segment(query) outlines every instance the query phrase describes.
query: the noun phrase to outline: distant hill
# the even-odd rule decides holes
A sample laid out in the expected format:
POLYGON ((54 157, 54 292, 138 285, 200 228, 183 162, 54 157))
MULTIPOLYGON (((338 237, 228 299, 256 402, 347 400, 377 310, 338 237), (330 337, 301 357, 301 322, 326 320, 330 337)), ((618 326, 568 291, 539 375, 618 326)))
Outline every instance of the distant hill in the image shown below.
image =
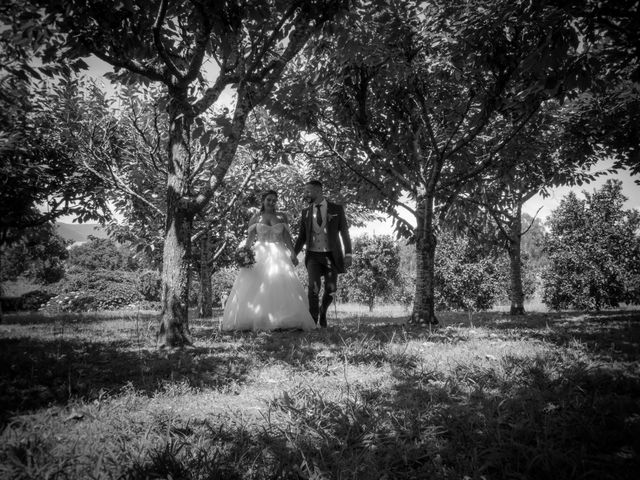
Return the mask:
POLYGON ((87 242, 90 235, 99 238, 108 238, 106 230, 98 224, 93 224, 87 223, 83 224, 73 223, 74 224, 66 223, 56 223, 57 233, 66 240, 72 241, 75 244, 87 242))

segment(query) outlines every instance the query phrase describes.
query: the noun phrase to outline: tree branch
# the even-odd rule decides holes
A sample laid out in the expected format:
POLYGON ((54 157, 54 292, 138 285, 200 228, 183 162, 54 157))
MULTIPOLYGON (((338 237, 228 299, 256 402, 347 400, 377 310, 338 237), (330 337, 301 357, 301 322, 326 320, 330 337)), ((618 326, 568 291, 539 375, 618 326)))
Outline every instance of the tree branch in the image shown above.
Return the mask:
POLYGON ((185 82, 189 83, 196 79, 201 67, 206 51, 206 47, 213 27, 207 15, 202 6, 199 2, 195 2, 196 5, 200 13, 200 18, 203 24, 203 31, 198 32, 194 51, 186 73, 184 77, 185 82))
POLYGON ((88 45, 90 50, 96 57, 113 66, 119 68, 123 68, 133 73, 147 77, 151 80, 162 82, 166 84, 167 80, 162 73, 152 68, 146 68, 130 59, 119 59, 99 50, 92 44, 88 45))
POLYGON ((412 215, 416 216, 416 211, 394 198, 388 195, 385 189, 353 166, 353 162, 349 162, 341 153, 336 150, 329 140, 325 138, 323 134, 318 132, 323 142, 336 157, 350 170, 369 184, 374 187, 377 191, 381 193, 383 197, 393 204, 404 209, 412 215))
POLYGON ((182 74, 168 55, 160 36, 160 31, 166 15, 167 7, 167 0, 161 0, 157 15, 152 30, 154 43, 160 57, 173 75, 181 81, 185 79, 184 75, 182 74))

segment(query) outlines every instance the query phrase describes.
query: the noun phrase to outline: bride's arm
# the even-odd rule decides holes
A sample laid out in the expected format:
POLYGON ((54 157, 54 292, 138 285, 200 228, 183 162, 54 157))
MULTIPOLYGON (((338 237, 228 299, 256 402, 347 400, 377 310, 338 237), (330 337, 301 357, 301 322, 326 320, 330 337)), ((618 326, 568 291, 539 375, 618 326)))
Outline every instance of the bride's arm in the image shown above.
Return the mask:
POLYGON ((296 266, 298 262, 297 257, 295 254, 294 246, 292 240, 289 227, 289 221, 287 215, 283 213, 281 215, 283 222, 285 226, 283 233, 283 239, 286 247, 289 249, 292 262, 296 266))
POLYGON ((256 227, 253 226, 258 222, 259 215, 257 214, 251 218, 249 222, 247 240, 246 238, 245 247, 250 247, 252 246, 256 236, 256 227))

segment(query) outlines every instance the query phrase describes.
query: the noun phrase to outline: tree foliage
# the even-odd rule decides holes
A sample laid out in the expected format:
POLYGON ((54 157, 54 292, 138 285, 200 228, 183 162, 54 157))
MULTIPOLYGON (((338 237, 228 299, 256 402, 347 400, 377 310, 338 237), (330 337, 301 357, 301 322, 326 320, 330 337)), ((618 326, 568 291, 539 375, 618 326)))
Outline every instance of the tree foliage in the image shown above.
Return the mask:
POLYGON ((499 258, 495 251, 491 253, 485 251, 482 245, 473 242, 467 237, 456 236, 450 231, 444 230, 440 232, 439 245, 435 260, 436 306, 437 310, 459 310, 473 312, 491 309, 499 298, 503 286, 501 282, 501 273, 499 267, 499 258))
POLYGON ((449 193, 502 160, 498 154, 527 123, 543 101, 556 96, 563 97, 588 81, 589 58, 578 56, 579 36, 566 15, 550 4, 519 1, 434 2, 359 2, 334 36, 317 42, 297 74, 308 82, 305 90, 295 86, 280 88, 281 109, 318 137, 325 149, 324 159, 332 159, 351 173, 347 176, 360 187, 361 197, 395 217, 398 234, 415 241, 418 264, 416 295, 413 316, 416 321, 435 323, 433 264, 436 247, 433 206, 442 203, 446 209, 449 193), (400 216, 396 208, 415 217, 415 227, 400 216), (305 104, 305 110, 286 106, 305 104))
POLYGON ((571 308, 591 310, 618 306, 621 302, 640 303, 640 216, 636 210, 623 210, 623 204, 626 199, 622 194, 622 182, 610 179, 603 187, 590 194, 585 191, 585 199, 579 199, 573 192, 564 197, 557 209, 553 211, 548 221, 550 232, 546 238, 545 249, 549 257, 549 265, 543 276, 543 301, 554 310, 571 308))
POLYGON ((152 2, 137 0, 124 2, 68 0, 12 0, 11 5, 27 4, 34 15, 30 18, 19 17, 15 30, 21 33, 32 31, 41 42, 44 63, 63 58, 77 59, 94 55, 114 67, 110 79, 125 83, 161 84, 164 93, 160 109, 166 111, 169 126, 166 148, 166 180, 163 194, 166 210, 162 264, 162 310, 157 342, 162 346, 181 346, 191 343, 188 321, 192 224, 195 216, 201 212, 220 189, 240 143, 248 116, 255 106, 263 102, 280 79, 286 66, 310 38, 348 5, 344 0, 283 1, 277 0, 262 2, 231 0, 219 2, 168 1, 152 2), (220 120, 217 131, 206 130, 202 115, 218 101, 223 91, 232 88, 236 96, 235 108, 220 120), (192 155, 191 139, 197 139, 207 151, 206 155, 192 155), (196 182, 197 172, 207 172, 206 181, 196 182), (217 67, 210 76, 206 66, 208 62, 217 67))
POLYGON ((98 270, 115 270, 136 271, 139 267, 128 247, 123 245, 119 245, 111 239, 103 239, 89 236, 89 241, 80 245, 72 246, 69 251, 68 265, 89 271, 98 270))
POLYGON ((389 299, 400 282, 400 251, 397 242, 389 236, 372 236, 364 235, 353 239, 353 260, 352 265, 345 274, 341 276, 340 283, 343 294, 350 301, 360 302, 368 305, 370 311, 372 311, 376 302, 385 299, 389 299))
POLYGON ((0 242, 5 243, 19 238, 22 229, 55 220, 63 215, 73 215, 81 221, 107 218, 109 210, 106 203, 105 187, 102 181, 78 162, 78 144, 73 131, 66 127, 71 123, 77 121, 88 112, 78 110, 72 101, 78 85, 68 76, 55 86, 32 87, 24 82, 12 82, 6 78, 0 81, 5 83, 2 89, 7 94, 0 96, 0 129, 5 133, 0 138, 0 150, 3 160, 0 166, 0 177, 2 181, 0 192, 0 212, 2 219, 0 242))
POLYGON ((640 79, 640 31, 638 27, 640 20, 640 4, 634 0, 611 0, 607 1, 591 0, 554 0, 553 4, 571 18, 571 23, 580 33, 584 47, 581 51, 581 56, 589 59, 591 80, 588 91, 576 100, 576 106, 570 126, 575 136, 580 137, 585 144, 606 146, 615 152, 614 168, 628 168, 632 174, 640 174, 640 91, 637 84, 640 79))
POLYGON ((64 275, 64 261, 68 256, 65 241, 57 234, 53 223, 46 223, 39 226, 27 228, 21 231, 20 239, 9 245, 0 245, 0 281, 14 280, 21 275, 37 283, 49 284, 59 281, 64 275))

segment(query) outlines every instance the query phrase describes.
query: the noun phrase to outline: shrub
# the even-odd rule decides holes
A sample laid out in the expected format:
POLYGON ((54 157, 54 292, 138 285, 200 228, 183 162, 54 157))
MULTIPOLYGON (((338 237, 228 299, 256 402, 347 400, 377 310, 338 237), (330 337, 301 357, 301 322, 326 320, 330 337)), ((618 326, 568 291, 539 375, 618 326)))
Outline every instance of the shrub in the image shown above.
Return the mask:
POLYGON ((49 284, 59 281, 64 275, 64 266, 63 262, 68 256, 64 239, 57 234, 53 224, 48 223, 37 227, 28 228, 21 232, 19 239, 13 245, 4 245, 0 250, 0 281, 15 280, 21 275, 39 283, 49 284))
POLYGON ((212 277, 212 299, 214 304, 221 304, 222 295, 228 295, 233 285, 238 271, 235 268, 227 267, 217 270, 212 277))
POLYGON ((138 266, 133 254, 126 246, 120 245, 109 239, 102 239, 89 236, 90 241, 83 244, 72 247, 69 251, 68 263, 86 270, 94 270, 131 271, 136 270, 138 266))
POLYGON ((35 290, 27 293, 21 296, 20 309, 26 311, 34 311, 39 309, 51 299, 55 294, 48 292, 39 290, 35 290))
POLYGON ((98 304, 96 301, 95 297, 85 292, 69 292, 64 294, 60 294, 53 297, 43 306, 41 310, 49 314, 57 314, 63 312, 72 312, 76 313, 83 312, 94 311, 98 309, 98 304))
POLYGON ((50 299, 44 311, 54 310, 60 308, 64 311, 85 311, 99 309, 108 310, 122 308, 143 299, 137 288, 137 273, 126 271, 99 270, 90 272, 76 270, 69 273, 65 279, 57 286, 58 296, 50 299))
MULTIPOLYGON (((540 281, 539 278, 541 274, 540 267, 532 265, 527 254, 524 251, 521 256, 522 263, 521 274, 523 292, 525 300, 533 298, 539 286, 540 281)), ((508 255, 501 255, 496 261, 496 266, 499 279, 499 295, 496 300, 501 304, 509 304, 510 300, 510 281, 511 283, 510 261, 508 255)))
POLYGON ((0 304, 3 312, 15 312, 20 310, 21 302, 21 297, 0 297, 0 304))
POLYGON ((370 312, 373 308, 376 300, 387 299, 392 295, 395 288, 400 282, 400 251, 398 243, 389 236, 372 236, 364 235, 353 240, 353 263, 339 282, 339 297, 354 301, 363 302, 369 306, 370 312))
POLYGON ((499 274, 497 266, 498 259, 485 253, 467 238, 457 238, 447 232, 443 233, 436 251, 435 272, 435 292, 436 310, 457 310, 472 311, 487 310, 493 307, 500 292, 500 285, 499 274))
POLYGON ((148 301, 159 301, 161 297, 161 276, 156 270, 150 270, 142 273, 137 280, 137 288, 142 298, 148 301))

